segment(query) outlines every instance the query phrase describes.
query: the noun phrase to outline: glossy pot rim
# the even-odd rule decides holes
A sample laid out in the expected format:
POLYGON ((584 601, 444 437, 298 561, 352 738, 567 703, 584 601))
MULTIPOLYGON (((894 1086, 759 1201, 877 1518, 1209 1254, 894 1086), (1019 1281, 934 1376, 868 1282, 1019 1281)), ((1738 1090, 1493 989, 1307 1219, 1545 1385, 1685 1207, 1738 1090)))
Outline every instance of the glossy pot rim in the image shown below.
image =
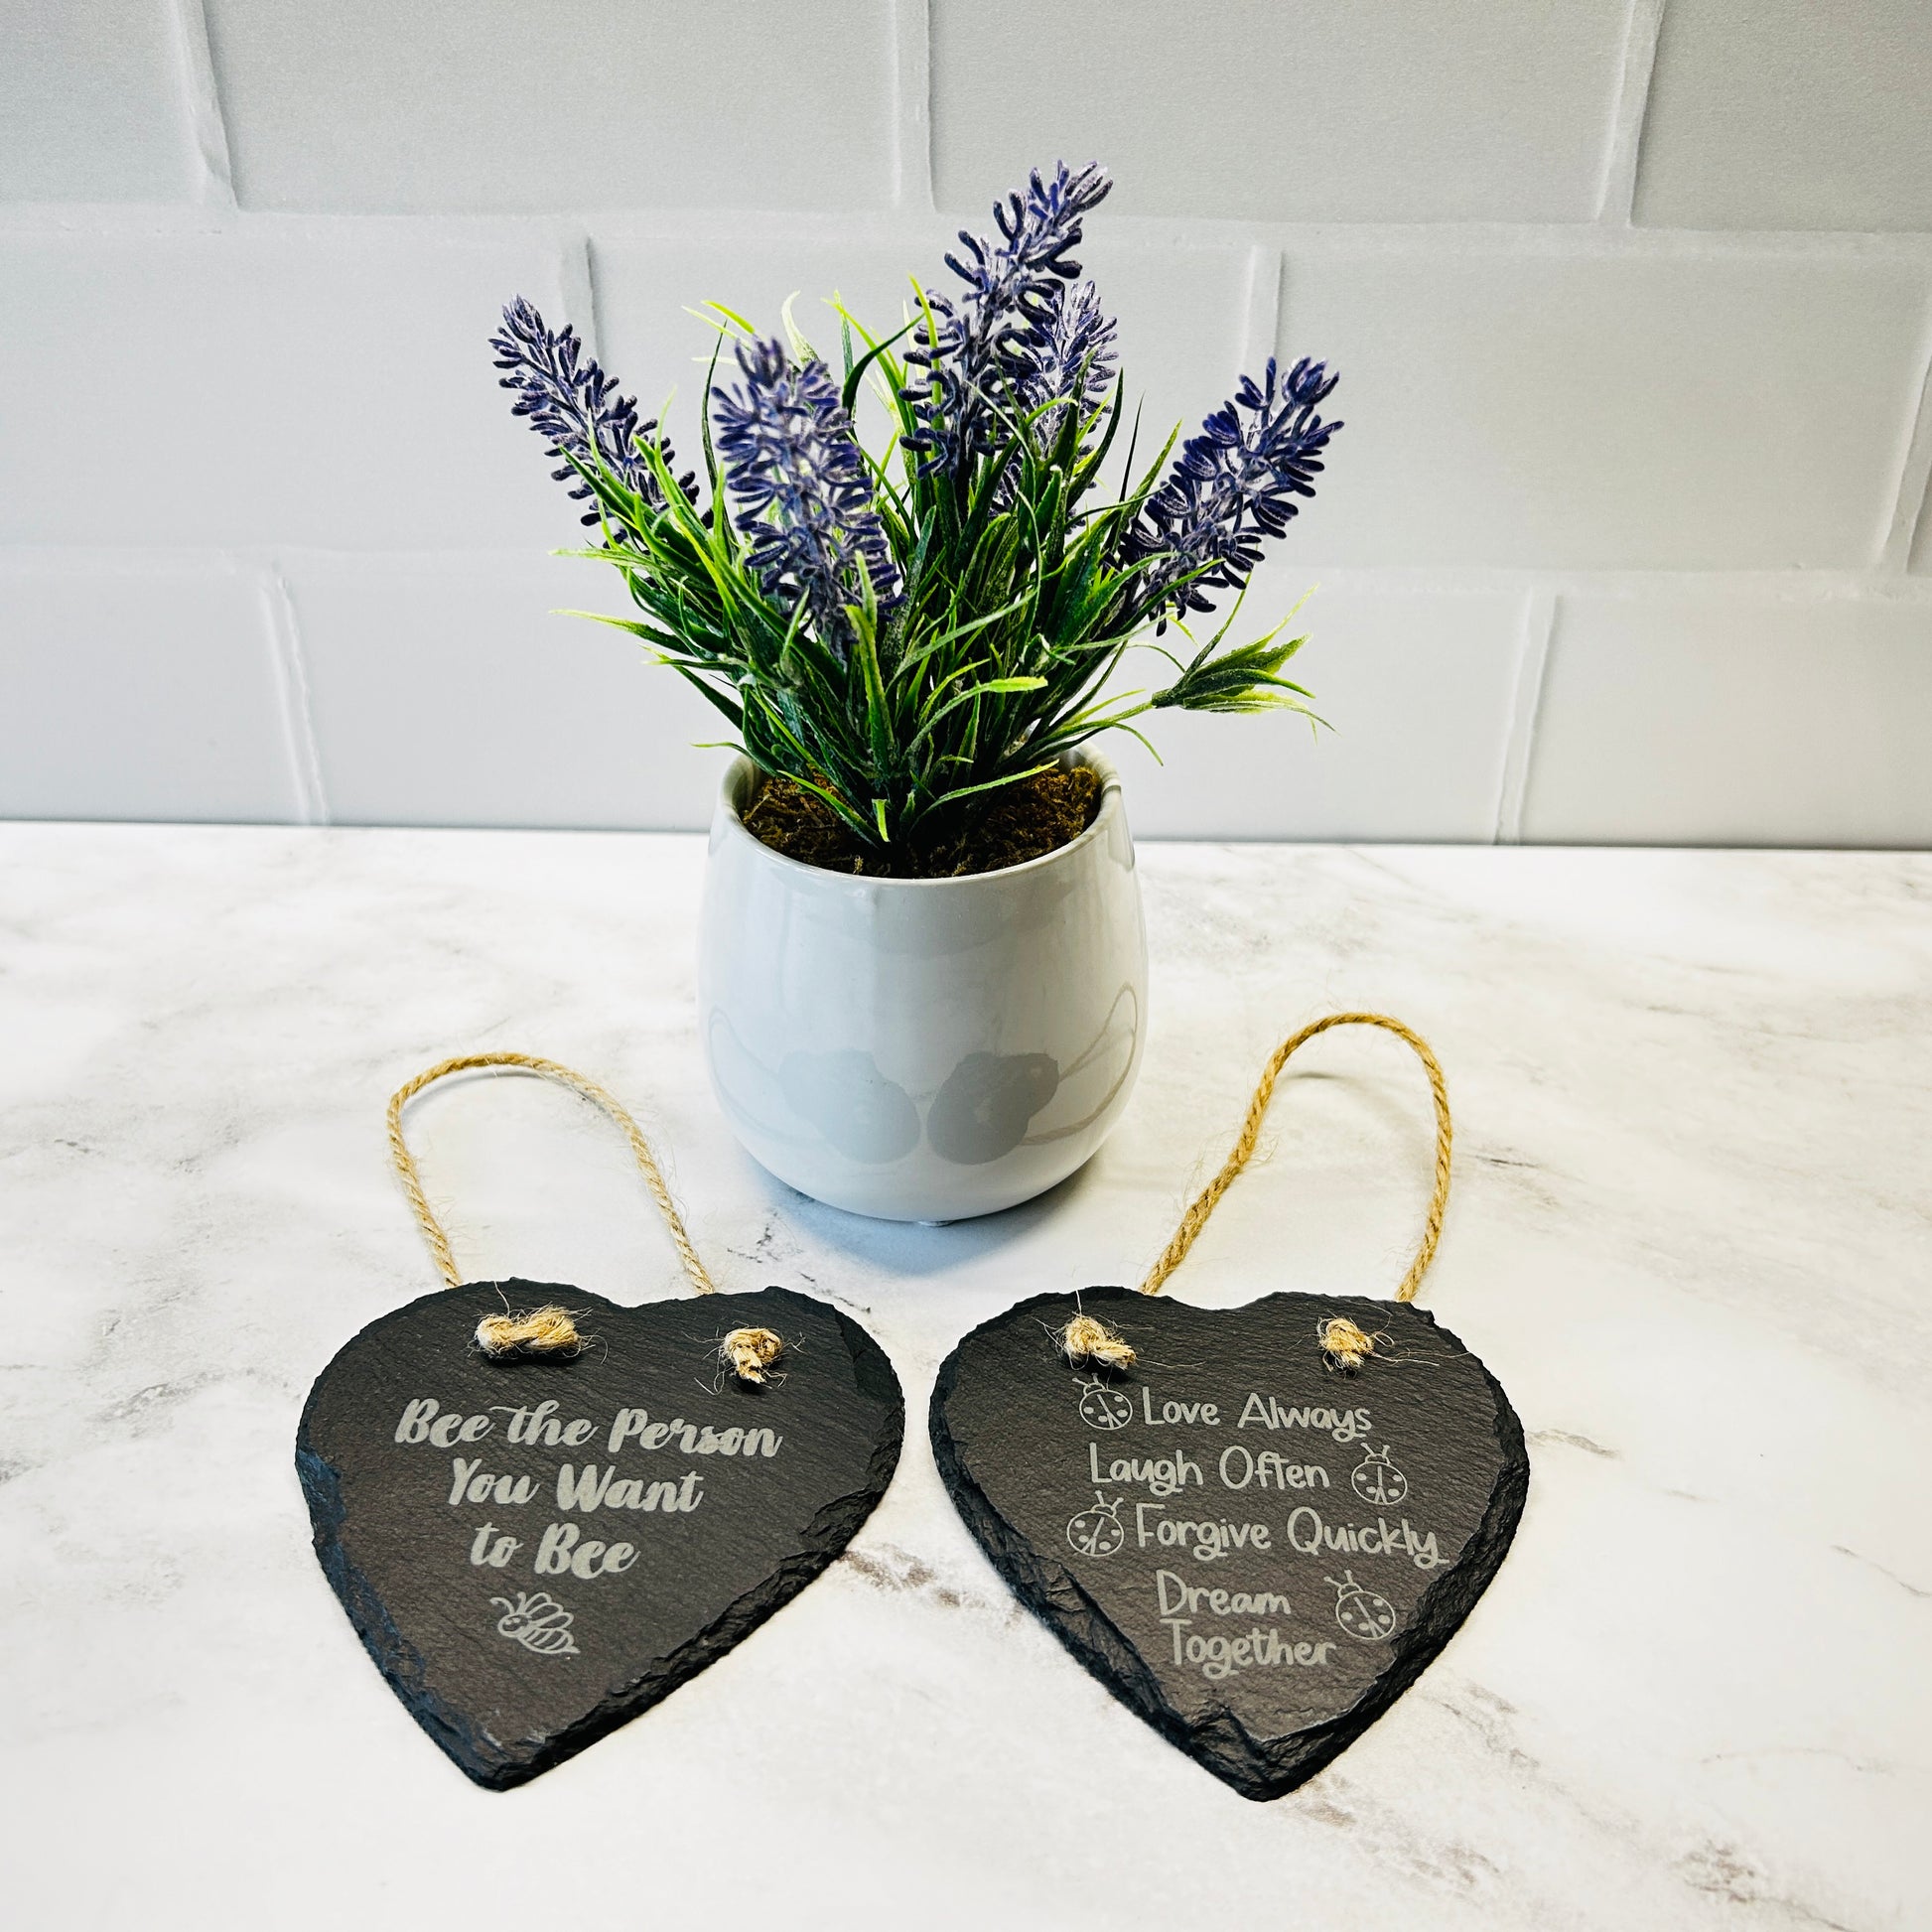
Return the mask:
POLYGON ((1073 862, 1091 845, 1103 837, 1122 812, 1122 784, 1118 770, 1106 757, 1083 748, 1072 754, 1068 762, 1085 764, 1099 774, 1103 799, 1093 821, 1076 839, 1035 859, 993 871, 934 879, 904 879, 841 873, 806 864, 768 846, 748 831, 739 813, 738 798, 746 784, 757 776, 757 767, 741 752, 732 759, 721 779, 718 794, 718 817, 726 837, 749 848, 757 859, 832 890, 925 892, 950 889, 995 887, 1073 862))

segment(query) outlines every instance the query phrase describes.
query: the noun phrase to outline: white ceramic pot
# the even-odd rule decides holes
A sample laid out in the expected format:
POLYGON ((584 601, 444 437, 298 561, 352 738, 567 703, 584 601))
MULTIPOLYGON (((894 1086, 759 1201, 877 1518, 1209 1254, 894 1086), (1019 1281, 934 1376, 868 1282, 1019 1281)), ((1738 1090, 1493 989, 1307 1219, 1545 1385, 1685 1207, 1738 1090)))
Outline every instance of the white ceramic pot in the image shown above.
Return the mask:
POLYGON ((945 1221, 995 1212, 1036 1195, 1073 1172, 1097 1150, 1128 1100, 1145 1039, 1146 950, 1135 859, 1116 772, 1104 759, 1087 758, 1104 782, 1098 817, 1078 839, 1043 858, 999 872, 938 881, 868 880, 810 867, 772 851, 745 830, 739 811, 755 794, 757 771, 741 758, 724 776, 711 836, 700 954, 700 1018, 714 1086, 742 1143, 775 1176, 817 1199, 860 1214, 898 1220, 945 1221))

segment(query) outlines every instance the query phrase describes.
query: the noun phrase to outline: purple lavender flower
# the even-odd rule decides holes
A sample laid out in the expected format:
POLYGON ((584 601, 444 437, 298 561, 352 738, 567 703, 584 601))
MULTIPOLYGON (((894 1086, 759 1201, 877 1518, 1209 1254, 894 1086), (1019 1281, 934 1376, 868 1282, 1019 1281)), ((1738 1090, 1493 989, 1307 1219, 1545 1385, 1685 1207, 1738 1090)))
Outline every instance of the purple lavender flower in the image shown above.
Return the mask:
POLYGON ((1322 363, 1302 359, 1279 384, 1276 361, 1271 357, 1261 384, 1244 376, 1234 398, 1204 420, 1201 433, 1187 442, 1166 481, 1150 497, 1124 548, 1128 561, 1146 560, 1139 592, 1149 613, 1168 606, 1175 617, 1214 609, 1206 590, 1240 588, 1261 558, 1263 538, 1279 538, 1300 507, 1297 497, 1313 497, 1313 477, 1324 468, 1320 455, 1342 422, 1322 420, 1314 411, 1339 380, 1322 363))
POLYGON ((1061 161, 1048 181, 1035 170, 1026 193, 1013 193, 993 210, 1003 241, 959 231, 969 260, 948 254, 945 262, 968 288, 958 308, 944 295, 928 294, 933 328, 906 350, 906 361, 920 370, 903 391, 919 425, 904 445, 922 458, 921 474, 963 473, 985 448, 990 423, 1024 394, 1025 385, 1039 378, 1066 307, 1065 286, 1081 272, 1068 252, 1083 239, 1083 215, 1106 197, 1112 183, 1097 163, 1072 172, 1061 161))
POLYGON ((1060 432, 1069 407, 1083 418, 1101 405, 1112 385, 1117 368, 1116 324, 1100 308, 1097 289, 1091 281, 1057 291, 1052 319, 1035 334, 1035 367, 1017 384, 1018 400, 1027 411, 1044 410, 1036 419, 1034 435, 1048 448, 1060 432))
POLYGON ((832 373, 816 356, 795 369, 777 339, 741 345, 735 354, 745 377, 744 388, 719 388, 712 397, 718 449, 742 512, 737 526, 754 543, 748 560, 769 596, 787 605, 804 598, 820 639, 840 649, 847 630, 846 607, 861 604, 868 581, 877 604, 888 605, 897 593, 897 577, 863 457, 832 373))
MULTIPOLYGON (((528 300, 518 297, 503 311, 503 333, 489 340, 498 356, 494 365, 508 372, 499 385, 518 393, 511 410, 549 440, 548 455, 607 470, 652 506, 664 508, 665 500, 658 479, 639 449, 640 443, 655 442, 668 466, 675 460, 654 419, 640 421, 635 400, 617 393, 615 381, 586 353, 573 326, 552 332, 528 300)), ((587 501, 596 493, 574 465, 568 462, 552 474, 555 481, 575 481, 569 495, 587 501)), ((595 507, 581 519, 586 526, 601 523, 602 512, 595 507)), ((694 494, 694 477, 678 480, 687 496, 694 494)))

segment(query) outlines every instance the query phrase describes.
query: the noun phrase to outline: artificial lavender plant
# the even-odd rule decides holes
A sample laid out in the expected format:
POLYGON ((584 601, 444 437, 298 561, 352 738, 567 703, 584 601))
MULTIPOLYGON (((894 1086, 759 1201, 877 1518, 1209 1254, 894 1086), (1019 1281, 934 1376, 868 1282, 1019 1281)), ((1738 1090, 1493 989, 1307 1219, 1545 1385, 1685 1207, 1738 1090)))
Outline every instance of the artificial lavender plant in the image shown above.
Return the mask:
POLYGON ((705 488, 678 473, 668 440, 585 353, 573 330, 553 331, 519 298, 492 344, 515 409, 542 435, 601 540, 584 554, 619 566, 641 617, 621 621, 728 717, 753 762, 815 793, 891 871, 957 831, 996 789, 1049 767, 1084 741, 1152 710, 1304 710, 1307 693, 1280 674, 1302 639, 1227 642, 1232 616, 1184 658, 1156 644, 1176 674, 1152 694, 1104 694, 1125 648, 1214 611, 1216 595, 1237 592, 1312 491, 1337 423, 1317 413, 1337 379, 1316 361, 1245 379, 1165 471, 1174 439, 1137 476, 1130 451, 1111 495, 1102 479, 1125 415, 1113 324, 1071 252, 1110 185, 1101 168, 1059 166, 996 207, 997 236, 961 234, 953 294, 918 289, 903 328, 880 338, 841 306, 838 373, 800 338, 761 340, 719 309, 723 341, 705 389, 705 488), (878 456, 858 440, 852 414, 868 381, 887 409, 891 430, 878 456))

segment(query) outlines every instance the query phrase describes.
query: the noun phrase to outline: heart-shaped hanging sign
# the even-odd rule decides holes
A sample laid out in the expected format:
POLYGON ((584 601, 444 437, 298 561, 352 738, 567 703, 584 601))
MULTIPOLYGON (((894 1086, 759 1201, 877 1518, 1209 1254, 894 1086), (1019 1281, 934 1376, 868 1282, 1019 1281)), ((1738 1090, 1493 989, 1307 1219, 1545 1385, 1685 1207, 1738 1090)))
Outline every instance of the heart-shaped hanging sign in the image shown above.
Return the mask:
POLYGON ((660 1700, 738 1643, 835 1560, 886 1490, 903 1440, 903 1396, 888 1359, 861 1327, 824 1302, 778 1288, 718 1300, 644 1136, 622 1105, 599 1084, 552 1060, 503 1050, 445 1059, 394 1093, 386 1115, 390 1158, 447 1288, 372 1322, 317 1378, 298 1430, 296 1460, 323 1568, 376 1665, 423 1727, 473 1780, 501 1790, 535 1777, 660 1700), (402 1113, 410 1099, 451 1074, 507 1068, 542 1075, 594 1102, 622 1129, 698 1299, 626 1308, 578 1290, 523 1282, 465 1283, 405 1140, 402 1113))
POLYGON ((1522 1428, 1500 1386, 1474 1355, 1412 1302, 1439 1240, 1449 1184, 1452 1128, 1442 1070, 1425 1040, 1388 1015, 1327 1015, 1288 1038, 1269 1060, 1230 1158, 1194 1202, 1138 1293, 1115 1287, 1034 1297, 972 1331, 940 1367, 929 1414, 934 1456, 958 1510, 1002 1576, 1089 1671, 1162 1733, 1247 1797, 1273 1799, 1310 1778, 1384 1713, 1449 1641, 1500 1567, 1521 1517, 1529 1479, 1522 1428), (1278 1293, 1236 1310, 1203 1310, 1155 1298, 1254 1150, 1281 1068, 1310 1037, 1347 1024, 1379 1027, 1411 1044, 1429 1074, 1437 1117, 1436 1177, 1422 1244, 1394 1302, 1278 1293))
POLYGON ((1156 1728, 1247 1797, 1273 1799, 1314 1774, 1389 1707, 1448 1642, 1502 1563, 1524 1506, 1529 1471, 1521 1426, 1500 1387, 1480 1362, 1422 1310, 1383 1302, 1282 1293, 1234 1310, 1207 1310, 1101 1287, 1027 1300, 968 1334, 940 1369, 929 1418, 937 1466, 962 1516, 1004 1579, 1091 1673, 1156 1728), (1057 1337, 1079 1312, 1115 1324, 1138 1358, 1126 1372, 1069 1366, 1057 1337), (1355 1374, 1330 1367, 1319 1336, 1336 1315, 1379 1335, 1375 1351, 1355 1374))
POLYGON ((899 1456, 902 1393, 888 1359, 862 1328, 828 1304, 784 1289, 625 1308, 571 1288, 512 1281, 466 1285, 428 1296, 372 1322, 344 1347, 317 1380, 298 1429, 297 1459, 322 1565, 375 1664, 422 1726, 473 1780, 499 1790, 531 1779, 644 1710, 727 1652, 834 1562, 885 1491, 899 1456), (480 1320, 545 1302, 568 1310, 582 1334, 574 1354, 490 1360, 474 1343, 480 1320), (782 1371, 754 1383, 720 1366, 720 1340, 738 1324, 783 1336, 782 1371))

